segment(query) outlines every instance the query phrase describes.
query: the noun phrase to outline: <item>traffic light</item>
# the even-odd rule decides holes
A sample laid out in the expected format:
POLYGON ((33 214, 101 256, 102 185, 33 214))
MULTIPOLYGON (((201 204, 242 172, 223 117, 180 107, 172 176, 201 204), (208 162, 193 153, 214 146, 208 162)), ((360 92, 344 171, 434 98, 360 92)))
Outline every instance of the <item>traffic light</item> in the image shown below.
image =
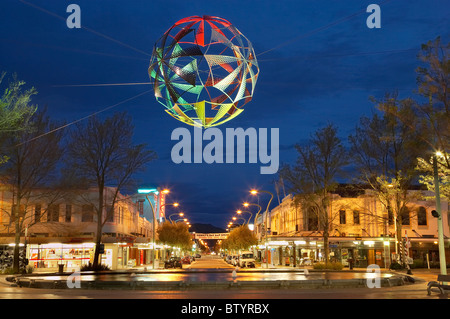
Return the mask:
POLYGON ((100 244, 99 247, 99 254, 104 254, 105 253, 104 244, 100 244))

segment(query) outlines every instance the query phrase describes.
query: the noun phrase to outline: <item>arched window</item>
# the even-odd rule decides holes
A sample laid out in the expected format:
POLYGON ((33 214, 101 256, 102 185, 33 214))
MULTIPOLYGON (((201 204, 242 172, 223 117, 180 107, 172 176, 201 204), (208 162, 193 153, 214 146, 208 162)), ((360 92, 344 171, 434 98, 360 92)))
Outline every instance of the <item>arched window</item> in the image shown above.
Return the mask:
POLYGON ((410 225, 410 210, 405 206, 403 206, 400 211, 401 220, 401 224, 404 225, 410 225))
POLYGON ((427 212, 425 208, 426 207, 420 206, 417 211, 418 225, 421 226, 426 226, 427 224, 427 212))

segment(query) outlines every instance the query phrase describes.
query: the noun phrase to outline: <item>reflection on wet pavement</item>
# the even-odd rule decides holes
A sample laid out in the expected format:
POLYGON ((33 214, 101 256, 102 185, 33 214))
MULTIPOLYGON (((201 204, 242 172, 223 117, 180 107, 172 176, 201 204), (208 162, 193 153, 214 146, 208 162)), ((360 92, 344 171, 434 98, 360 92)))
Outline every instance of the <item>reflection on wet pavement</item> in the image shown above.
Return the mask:
MULTIPOLYGON (((163 281, 191 281, 206 282, 233 281, 232 272, 192 272, 180 273, 150 273, 116 274, 86 275, 81 276, 81 281, 163 281)), ((310 273, 306 275, 302 272, 237 272, 237 276, 236 280, 242 281, 287 280, 316 280, 325 279, 329 280, 344 279, 362 279, 373 278, 377 275, 373 273, 355 272, 332 272, 310 273)), ((33 279, 40 280, 65 280, 68 276, 33 276, 33 279)), ((388 278, 393 275, 385 272, 378 275, 382 278, 388 278)))

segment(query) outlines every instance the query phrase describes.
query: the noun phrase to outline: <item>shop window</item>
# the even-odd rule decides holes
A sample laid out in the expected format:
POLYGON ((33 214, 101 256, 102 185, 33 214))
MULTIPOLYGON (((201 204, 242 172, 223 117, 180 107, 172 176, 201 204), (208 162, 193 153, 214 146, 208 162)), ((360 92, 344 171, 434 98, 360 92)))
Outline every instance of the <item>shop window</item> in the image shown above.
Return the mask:
POLYGON ((72 205, 66 205, 65 220, 65 222, 71 222, 72 212, 72 205))
POLYGON ((401 223, 403 225, 410 225, 410 213, 409 209, 405 206, 403 206, 400 211, 401 223))
POLYGON ((48 219, 47 217, 47 222, 58 222, 59 220, 59 205, 57 204, 52 204, 48 206, 47 211, 48 219))
POLYGON ((339 218, 341 226, 342 224, 346 224, 346 211, 344 210, 339 210, 339 218))
POLYGON ((353 210, 353 224, 356 225, 360 225, 360 212, 355 210, 354 212, 353 210))
POLYGON ((426 207, 420 206, 418 209, 417 213, 418 223, 419 226, 426 226, 427 224, 427 212, 425 208, 426 207))
POLYGON ((93 222, 94 210, 93 205, 83 205, 82 208, 82 222, 93 222))

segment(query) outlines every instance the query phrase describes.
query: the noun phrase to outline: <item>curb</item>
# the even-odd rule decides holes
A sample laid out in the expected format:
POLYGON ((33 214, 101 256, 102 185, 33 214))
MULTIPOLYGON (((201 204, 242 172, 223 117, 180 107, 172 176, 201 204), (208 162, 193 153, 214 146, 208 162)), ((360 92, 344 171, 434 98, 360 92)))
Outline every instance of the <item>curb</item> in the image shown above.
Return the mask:
MULTIPOLYGON (((220 289, 314 289, 323 288, 327 289, 340 288, 367 288, 367 279, 338 279, 334 280, 326 279, 315 279, 313 280, 294 280, 252 281, 212 281, 208 282, 188 281, 154 281, 154 282, 134 280, 128 281, 81 281, 79 288, 84 289, 107 290, 119 289, 126 290, 182 290, 199 289, 206 290, 211 289, 215 290, 220 289)), ((17 277, 16 282, 19 287, 50 289, 72 289, 68 287, 67 280, 50 280, 34 279, 31 277, 17 277)), ((403 277, 381 278, 381 287, 386 287, 401 286, 406 283, 403 277)))

